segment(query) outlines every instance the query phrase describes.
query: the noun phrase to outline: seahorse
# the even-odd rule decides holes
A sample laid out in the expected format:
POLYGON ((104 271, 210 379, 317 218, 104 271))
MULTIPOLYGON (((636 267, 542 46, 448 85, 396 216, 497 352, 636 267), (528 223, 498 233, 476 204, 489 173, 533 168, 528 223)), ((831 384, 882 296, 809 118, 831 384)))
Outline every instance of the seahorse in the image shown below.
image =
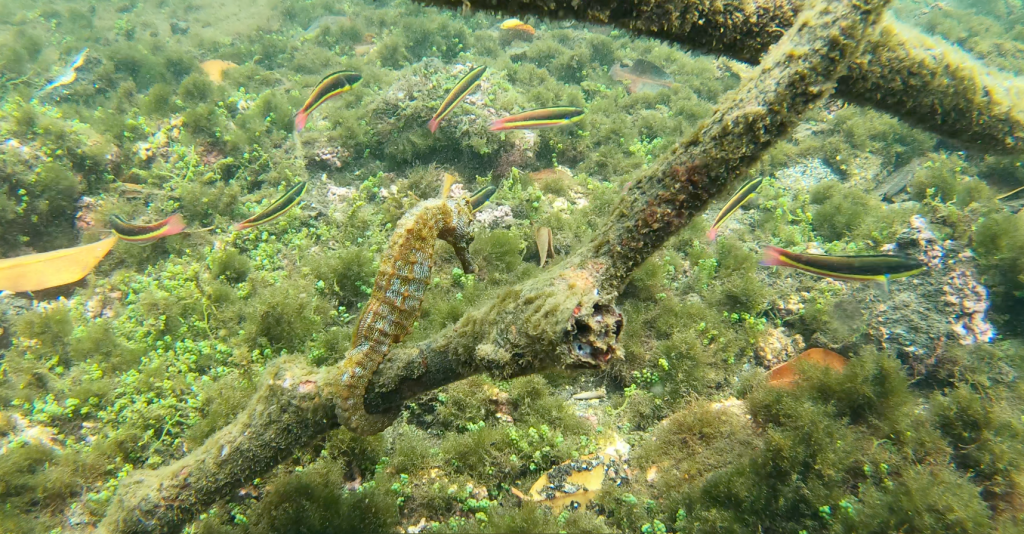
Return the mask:
POLYGON ((365 412, 364 397, 372 376, 393 347, 409 334, 421 310, 424 293, 429 283, 434 260, 435 240, 439 238, 452 246, 464 272, 473 273, 477 269, 469 254, 469 246, 473 239, 470 228, 474 213, 486 203, 497 189, 492 186, 484 187, 470 197, 448 198, 455 177, 446 174, 440 197, 419 203, 399 220, 380 263, 370 298, 364 307, 353 335, 352 345, 341 365, 341 381, 339 385, 341 404, 337 411, 340 422, 355 432, 369 434, 381 431, 390 421, 365 412))

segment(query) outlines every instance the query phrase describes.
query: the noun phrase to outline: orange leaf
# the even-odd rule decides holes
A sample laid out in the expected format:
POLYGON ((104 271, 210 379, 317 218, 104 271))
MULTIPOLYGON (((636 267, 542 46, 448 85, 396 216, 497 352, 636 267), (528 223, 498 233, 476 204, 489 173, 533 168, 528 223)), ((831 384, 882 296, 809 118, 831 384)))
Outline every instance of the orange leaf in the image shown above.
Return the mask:
POLYGON ((92 271, 117 241, 116 235, 106 239, 86 245, 5 259, 0 260, 0 290, 16 292, 35 291, 58 286, 78 281, 92 271))
POLYGON ((798 362, 805 361, 831 368, 838 372, 842 372, 847 363, 846 358, 830 350, 822 348, 813 348, 805 351, 798 356, 770 370, 768 379, 770 384, 775 386, 792 388, 799 377, 796 366, 798 362))

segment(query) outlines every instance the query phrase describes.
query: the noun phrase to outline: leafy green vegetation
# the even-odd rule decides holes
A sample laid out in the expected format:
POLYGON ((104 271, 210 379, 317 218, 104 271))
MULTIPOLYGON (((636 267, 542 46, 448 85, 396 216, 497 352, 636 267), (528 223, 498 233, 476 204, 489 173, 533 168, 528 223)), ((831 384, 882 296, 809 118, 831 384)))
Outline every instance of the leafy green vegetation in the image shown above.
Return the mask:
MULTIPOLYGON (((0 481, 0 531, 49 532, 102 517, 120 480, 134 469, 161 467, 195 449, 242 410, 269 362, 286 353, 323 366, 342 360, 394 225, 416 202, 438 195, 443 173, 453 173, 465 191, 494 184, 499 190, 481 216, 471 248, 479 272, 466 274, 448 247, 439 246, 422 314, 407 342, 423 340, 518 282, 551 268, 602 229, 626 186, 709 116, 716 101, 738 85, 742 68, 615 30, 532 20, 533 39, 510 38, 491 14, 441 12, 408 4, 290 0, 246 7, 210 3, 9 5, 15 13, 0 29, 0 258, 67 247, 102 237, 110 214, 148 223, 181 212, 189 230, 143 247, 120 243, 85 282, 35 295, 0 295, 0 481), (489 133, 487 123, 505 114, 550 105, 585 106, 586 118, 570 128, 489 133), (364 81, 316 109, 301 137, 293 136, 293 115, 325 72, 358 70, 364 81), (657 63, 677 82, 659 91, 631 93, 608 69, 637 58, 657 63), (424 126, 448 91, 470 66, 488 66, 483 82, 432 134, 424 126), (310 182, 303 204, 262 227, 230 230, 301 179, 310 182), (90 49, 74 83, 35 96, 85 45, 90 49), (551 228, 556 253, 542 269, 535 239, 537 227, 551 228), (234 63, 217 82, 200 65, 213 58, 234 63)), ((756 196, 726 224, 715 244, 703 235, 722 198, 634 273, 617 302, 628 322, 620 340, 624 356, 599 372, 572 370, 508 379, 472 377, 409 402, 392 428, 371 438, 336 429, 214 507, 192 527, 197 532, 389 532, 421 524, 433 532, 1017 532, 1021 524, 1023 353, 1016 341, 1024 308, 1024 217, 994 197, 1024 184, 1020 158, 953 151, 930 135, 881 113, 828 101, 751 172, 768 177, 756 196), (921 326, 871 322, 871 310, 891 304, 830 281, 757 267, 764 244, 845 254, 875 253, 898 240, 917 214, 958 254, 970 250, 991 298, 1000 344, 934 347, 927 380, 913 375, 873 335, 921 326), (592 505, 557 512, 517 496, 555 465, 601 451, 619 437, 631 445, 631 481, 607 485, 592 505), (808 368, 799 388, 768 387, 761 371, 806 347, 830 346, 853 358, 842 374, 808 368), (898 203, 881 201, 875 188, 916 160, 898 203), (819 160, 833 175, 783 172, 819 160), (600 387, 607 399, 576 402, 570 395, 600 387), (800 349, 771 348, 780 338, 800 349)), ((963 2, 922 14, 901 2, 896 12, 1006 70, 1024 70, 1022 11, 1011 2, 963 2)), ((893 291, 941 290, 947 280, 914 281, 893 291)))

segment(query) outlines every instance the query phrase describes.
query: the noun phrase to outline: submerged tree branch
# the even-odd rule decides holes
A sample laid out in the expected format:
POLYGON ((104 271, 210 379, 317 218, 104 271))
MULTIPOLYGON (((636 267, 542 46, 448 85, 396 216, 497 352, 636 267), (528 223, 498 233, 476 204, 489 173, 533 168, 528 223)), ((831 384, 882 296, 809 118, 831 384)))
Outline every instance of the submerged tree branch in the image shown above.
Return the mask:
MULTIPOLYGON (((930 132, 981 150, 1024 153, 1024 84, 1012 82, 1009 76, 992 71, 959 49, 924 35, 910 27, 888 20, 880 23, 881 31, 869 37, 861 54, 850 66, 847 74, 837 81, 836 94, 850 102, 875 108, 930 132)), ((521 16, 526 15, 612 25, 639 34, 677 43, 686 48, 723 55, 754 65, 790 26, 809 2, 796 0, 472 0, 471 7, 521 16)), ((419 0, 422 4, 461 9, 465 0, 419 0)))
MULTIPOLYGON (((741 174, 798 122, 801 115, 831 91, 890 0, 823 0, 805 13, 751 77, 721 102, 707 124, 639 179, 615 210, 601 236, 566 259, 560 267, 507 290, 425 343, 396 349, 374 375, 366 401, 368 410, 394 413, 402 402, 420 393, 480 372, 505 377, 573 364, 602 363, 616 354, 622 319, 612 303, 629 275, 653 252, 704 208, 708 200, 741 174)), ((295 359, 282 359, 267 371, 263 385, 237 419, 188 456, 156 471, 137 471, 121 484, 100 529, 110 533, 174 533, 216 501, 337 425, 339 365, 315 370, 295 359)))

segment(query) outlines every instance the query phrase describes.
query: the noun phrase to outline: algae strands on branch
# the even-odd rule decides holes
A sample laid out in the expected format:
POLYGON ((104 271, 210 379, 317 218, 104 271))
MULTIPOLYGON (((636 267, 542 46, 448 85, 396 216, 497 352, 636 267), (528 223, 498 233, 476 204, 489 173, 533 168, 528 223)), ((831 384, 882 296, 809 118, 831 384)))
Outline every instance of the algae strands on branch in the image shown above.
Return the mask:
POLYGON ((94 243, 70 248, 0 260, 0 290, 16 292, 36 291, 59 286, 78 281, 92 271, 118 240, 116 235, 94 243))

